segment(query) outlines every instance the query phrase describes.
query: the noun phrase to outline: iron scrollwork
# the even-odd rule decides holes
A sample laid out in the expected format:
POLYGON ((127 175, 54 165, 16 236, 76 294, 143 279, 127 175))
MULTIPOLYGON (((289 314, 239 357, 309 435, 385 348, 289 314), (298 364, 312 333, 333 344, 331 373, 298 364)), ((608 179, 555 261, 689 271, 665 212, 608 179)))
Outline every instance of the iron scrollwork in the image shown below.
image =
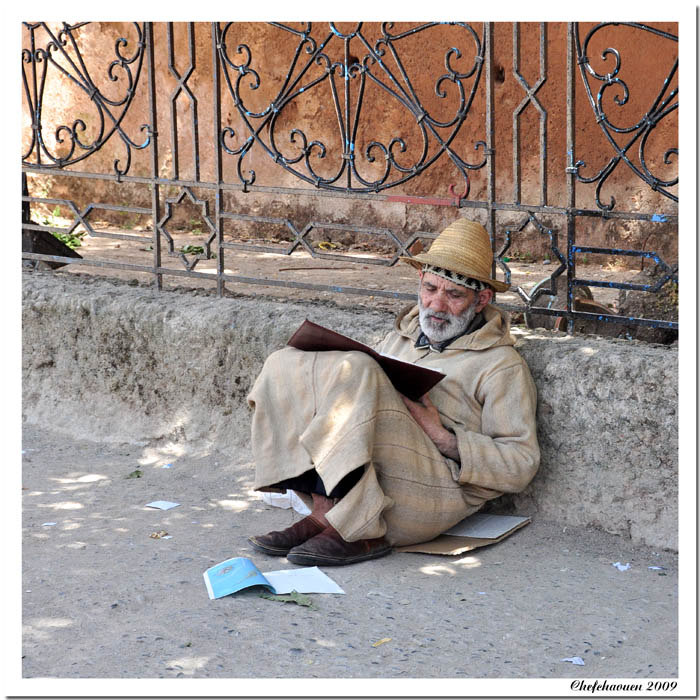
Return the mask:
POLYGON ((90 22, 71 24, 63 22, 60 30, 55 33, 47 23, 23 23, 29 34, 28 41, 29 47, 22 50, 22 73, 25 98, 32 121, 31 142, 22 157, 22 164, 48 168, 63 168, 83 160, 102 147, 116 131, 125 147, 126 155, 124 164, 117 158, 112 165, 118 178, 128 173, 131 162, 131 149, 143 149, 149 145, 152 133, 148 124, 142 125, 141 130, 146 132, 144 143, 137 144, 125 133, 122 122, 132 102, 139 81, 145 52, 144 23, 133 23, 137 38, 135 42, 123 37, 116 39, 113 58, 106 68, 106 78, 119 87, 119 95, 111 97, 98 87, 79 49, 78 32, 90 22), (46 83, 50 67, 88 96, 96 111, 96 134, 90 141, 83 141, 88 126, 83 118, 76 118, 72 124, 62 124, 55 129, 54 138, 58 148, 52 148, 45 139, 42 118, 46 83), (44 47, 37 46, 39 30, 49 38, 44 47))
MULTIPOLYGON (((601 203, 601 188, 622 161, 654 190, 677 202, 679 198, 668 189, 678 184, 678 177, 663 179, 654 175, 647 163, 646 152, 649 136, 659 123, 678 108, 678 87, 671 88, 678 66, 677 56, 657 95, 648 109, 637 121, 629 126, 614 124, 604 109, 604 99, 609 91, 614 90, 613 101, 619 108, 627 104, 630 94, 628 85, 620 76, 622 61, 621 53, 617 48, 607 47, 602 51, 601 58, 605 62, 612 58, 611 69, 604 75, 597 72, 591 64, 589 56, 589 45, 593 37, 605 27, 622 25, 653 34, 677 43, 678 37, 650 26, 637 23, 601 23, 592 28, 581 44, 579 24, 575 24, 576 49, 581 73, 588 98, 598 123, 615 153, 596 175, 589 177, 580 176, 579 169, 587 164, 581 160, 571 163, 567 171, 575 173, 578 180, 585 183, 597 182, 595 197, 597 206, 604 211, 611 211, 615 205, 615 198, 611 195, 608 204, 601 203), (632 162, 627 152, 638 142, 639 165, 632 162), (597 93, 592 88, 592 81, 600 83, 597 93)), ((663 155, 664 164, 669 165, 673 157, 678 155, 678 147, 671 147, 663 155)))
POLYGON ((434 80, 434 91, 439 100, 448 100, 448 85, 457 90, 458 103, 450 117, 441 120, 430 114, 421 101, 402 62, 398 49, 401 41, 437 25, 430 22, 393 35, 393 23, 382 23, 380 37, 372 44, 363 32, 362 22, 345 32, 330 22, 322 40, 313 37, 311 22, 299 30, 277 22, 270 25, 296 38, 297 42, 286 77, 273 100, 262 109, 256 111, 248 106, 249 91, 260 89, 262 79, 253 66, 253 56, 249 45, 233 42, 234 23, 228 23, 222 29, 217 26, 219 55, 228 89, 247 132, 239 137, 234 128, 225 125, 220 134, 220 143, 226 153, 237 157, 238 175, 245 188, 256 181, 255 170, 244 168, 244 159, 256 142, 277 163, 287 171, 318 188, 351 192, 377 192, 401 184, 430 167, 444 153, 449 157, 464 178, 464 197, 469 190, 469 170, 482 168, 486 163, 486 143, 478 140, 473 150, 483 149, 485 155, 479 163, 469 163, 456 153, 452 144, 470 109, 479 84, 484 58, 484 40, 466 23, 447 23, 461 28, 474 53, 473 63, 465 70, 458 70, 454 65, 466 52, 451 46, 444 54, 445 72, 434 80), (384 142, 375 139, 366 144, 362 155, 358 156, 358 127, 362 122, 363 99, 369 82, 382 90, 384 95, 412 115, 420 132, 421 143, 413 163, 402 163, 400 154, 407 153, 408 145, 404 138, 396 135, 384 142), (278 124, 283 111, 302 95, 315 89, 318 95, 323 84, 329 87, 337 124, 336 141, 332 145, 311 137, 300 128, 290 128, 288 138, 296 153, 287 156, 281 151, 278 124), (323 159, 338 153, 338 162, 332 174, 324 176, 315 171, 312 156, 323 159), (357 161, 360 157, 370 164, 384 163, 378 176, 370 179, 360 172, 357 161), (343 61, 333 61, 328 54, 334 42, 342 42, 343 61))

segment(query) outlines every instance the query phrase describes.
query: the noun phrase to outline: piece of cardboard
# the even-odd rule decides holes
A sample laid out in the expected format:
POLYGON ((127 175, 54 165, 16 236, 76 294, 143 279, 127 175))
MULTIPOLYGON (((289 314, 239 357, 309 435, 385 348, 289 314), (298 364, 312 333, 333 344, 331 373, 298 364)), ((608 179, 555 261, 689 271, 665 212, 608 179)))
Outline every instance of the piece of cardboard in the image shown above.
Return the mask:
POLYGON ((531 522, 530 517, 475 513, 451 528, 443 534, 427 542, 397 547, 395 551, 450 555, 456 555, 499 542, 531 522))

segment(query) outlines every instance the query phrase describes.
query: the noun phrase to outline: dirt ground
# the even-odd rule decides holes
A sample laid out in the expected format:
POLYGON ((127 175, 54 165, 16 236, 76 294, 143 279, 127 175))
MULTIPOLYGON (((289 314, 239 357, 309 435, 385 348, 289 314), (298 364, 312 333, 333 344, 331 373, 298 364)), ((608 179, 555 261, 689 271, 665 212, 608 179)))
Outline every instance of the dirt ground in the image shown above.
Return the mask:
POLYGON ((634 678, 640 681, 678 676, 678 562, 675 553, 631 546, 630 541, 595 530, 568 529, 537 519, 501 543, 453 557, 402 552, 348 567, 328 567, 324 571, 344 589, 345 595, 312 594, 313 608, 261 598, 256 588, 213 601, 208 598, 202 574, 209 566, 234 556, 249 556, 263 572, 294 567, 283 558, 266 557, 250 549, 247 536, 287 526, 301 515, 266 505, 252 489, 251 454, 230 461, 215 452, 194 454, 175 444, 105 444, 75 440, 41 426, 25 425, 23 434, 22 519, 22 674, 24 678, 91 679, 337 678, 352 679, 497 679, 558 679, 554 694, 568 693, 572 679, 634 678), (144 506, 155 499, 182 504, 166 512, 144 506), (169 539, 150 537, 157 531, 167 531, 169 539), (583 666, 564 660, 580 656, 583 666), (614 563, 631 566, 620 572, 614 563))
MULTIPOLYGON (((299 250, 288 256, 274 253, 245 250, 226 250, 225 273, 244 277, 265 278, 281 283, 303 283, 348 288, 357 288, 413 294, 416 290, 416 275, 414 269, 402 263, 389 267, 370 262, 391 257, 392 251, 374 251, 368 244, 360 243, 348 249, 328 249, 328 253, 352 256, 357 262, 317 258, 299 250)), ((311 299, 330 300, 342 307, 365 307, 391 311, 399 309, 408 302, 378 295, 341 294, 330 291, 303 290, 290 286, 265 286, 230 281, 226 286, 230 293, 255 294, 298 300, 311 299)), ((108 260, 123 264, 152 265, 153 255, 148 242, 86 237, 76 251, 86 259, 108 260)), ((551 275, 558 268, 558 261, 528 256, 527 260, 510 260, 511 290, 497 296, 500 304, 524 307, 524 303, 515 290, 519 285, 528 293, 537 283, 551 275)), ((611 259, 599 264, 577 264, 577 278, 625 283, 638 274, 640 268, 624 268, 611 259)), ((149 285, 154 277, 144 272, 79 265, 60 268, 71 274, 105 275, 149 285)), ((193 288, 215 294, 216 284, 205 279, 165 274, 163 280, 164 288, 193 288)), ((618 290, 597 287, 591 289, 594 300, 617 312, 618 290)), ((203 245, 204 237, 183 233, 173 235, 175 250, 191 245, 203 245)), ((169 256, 164 247, 162 255, 162 265, 180 272, 185 268, 179 256, 169 256)), ((216 260, 202 260, 197 263, 193 271, 215 275, 216 260)), ((282 250, 284 244, 268 241, 257 241, 255 245, 264 245, 282 250)), ((566 285, 566 272, 558 277, 557 290, 566 285)), ((498 270, 498 278, 503 279, 503 272, 498 270)), ((189 261, 195 256, 187 255, 189 261)))

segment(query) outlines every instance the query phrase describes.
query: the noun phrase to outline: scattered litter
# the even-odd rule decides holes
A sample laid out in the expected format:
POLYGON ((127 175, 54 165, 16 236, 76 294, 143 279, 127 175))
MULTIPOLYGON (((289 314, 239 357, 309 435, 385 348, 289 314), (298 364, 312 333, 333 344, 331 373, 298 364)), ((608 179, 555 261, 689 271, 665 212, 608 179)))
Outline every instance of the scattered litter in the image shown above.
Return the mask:
POLYGON ((46 522, 41 524, 43 525, 41 526, 54 526, 58 523, 54 522, 46 522))
POLYGON ((480 592, 477 594, 482 595, 486 595, 486 592, 480 592))
POLYGON ((143 473, 140 469, 137 469, 128 474, 127 479, 134 478, 141 478, 143 473))
POLYGON ((666 570, 666 567, 660 566, 648 566, 648 569, 657 571, 666 570))
POLYGON ((163 536, 162 539, 170 539, 173 537, 170 535, 165 535, 167 536, 163 536))
POLYGON ((162 530, 154 532, 152 532, 149 536, 150 538, 159 539, 165 538, 168 534, 166 531, 162 530))
POLYGON ((303 595, 293 590, 290 594, 280 595, 276 595, 263 590, 259 595, 259 597, 284 603, 293 603, 313 609, 317 609, 309 596, 303 595))
POLYGON ((169 464, 162 465, 161 468, 166 469, 172 468, 172 463, 167 463, 169 464))
POLYGON ((569 662, 575 665, 579 665, 581 666, 585 665, 585 663, 581 657, 575 656, 576 657, 571 657, 562 659, 561 661, 565 662, 569 662))
POLYGON ((150 503, 146 504, 146 507, 150 507, 159 509, 166 510, 179 506, 181 504, 167 501, 155 501, 150 503))
POLYGON ((627 563, 623 565, 621 562, 616 562, 612 564, 612 565, 616 567, 619 571, 625 571, 631 568, 631 564, 627 563))
POLYGON ((261 493, 262 500, 267 504, 275 507, 286 508, 292 508, 300 514, 307 515, 312 512, 293 490, 288 490, 284 493, 266 492, 261 493))
POLYGON ((372 644, 372 647, 377 647, 392 640, 392 638, 383 638, 372 644))

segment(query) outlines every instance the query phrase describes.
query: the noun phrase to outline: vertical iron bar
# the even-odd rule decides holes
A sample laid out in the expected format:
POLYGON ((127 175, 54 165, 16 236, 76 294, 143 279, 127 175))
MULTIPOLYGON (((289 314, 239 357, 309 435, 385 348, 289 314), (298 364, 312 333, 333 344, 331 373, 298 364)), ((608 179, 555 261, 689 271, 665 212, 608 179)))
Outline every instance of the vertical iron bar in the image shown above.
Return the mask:
MULTIPOLYGON (((178 137, 177 110, 177 99, 181 90, 179 85, 170 99, 171 127, 172 169, 172 179, 176 180, 179 179, 179 160, 178 137)), ((166 22, 167 32, 168 58, 170 70, 177 79, 180 77, 175 68, 173 26, 173 22, 166 22)))
POLYGON ((214 128, 215 146, 214 152, 215 164, 215 178, 217 186, 215 193, 215 206, 214 219, 216 230, 217 264, 217 297, 223 297, 225 291, 224 270, 223 225, 223 219, 221 214, 222 182, 221 141, 220 135, 221 131, 220 78, 219 69, 219 22, 212 22, 212 60, 214 128))
POLYGON ((349 55, 350 57, 349 46, 350 38, 344 39, 344 86, 345 108, 345 139, 344 154, 346 158, 345 165, 347 168, 347 187, 351 188, 351 174, 352 170, 351 166, 350 137, 350 91, 348 69, 349 55))
MULTIPOLYGON (((199 182, 200 176, 199 143, 198 132, 198 108, 196 95, 193 92, 190 96, 190 105, 192 120, 193 148, 194 180, 199 182)), ((188 70, 188 77, 196 68, 196 52, 195 29, 195 22, 189 22, 189 40, 190 66, 188 70)))
MULTIPOLYGON (((494 24, 490 22, 484 22, 486 50, 486 108, 485 112, 487 149, 488 158, 487 163, 487 195, 488 199, 487 220, 487 229, 491 238, 492 250, 496 250, 496 234, 494 202, 495 198, 495 163, 494 140, 494 113, 493 96, 494 86, 493 63, 493 40, 494 24)), ((492 275, 495 279, 496 269, 495 260, 492 265, 492 275)))
POLYGON ((152 200, 153 242, 153 262, 155 278, 155 285, 158 290, 162 290, 163 274, 156 271, 161 267, 161 251, 159 230, 160 212, 159 185, 157 184, 158 174, 157 112, 156 101, 155 72, 155 62, 153 36, 153 22, 146 22, 146 39, 148 58, 148 84, 151 133, 151 176, 153 180, 151 184, 152 200))
MULTIPOLYGON (((547 203, 547 112, 543 109, 540 115, 540 146, 541 160, 540 164, 541 184, 541 191, 540 204, 545 207, 547 203)), ((541 84, 546 83, 547 37, 547 23, 543 21, 540 25, 540 76, 541 84)))
MULTIPOLYGON (((520 152, 520 115, 517 109, 513 112, 513 202, 520 205, 521 199, 521 175, 520 152)), ((513 22, 513 67, 516 74, 520 72, 520 30, 518 22, 513 22)))
POLYGON ((37 166, 41 166, 41 150, 40 127, 40 114, 41 106, 40 102, 41 98, 38 91, 37 79, 36 56, 35 27, 30 28, 31 41, 32 67, 32 81, 34 96, 34 100, 32 118, 32 127, 35 129, 34 134, 36 149, 36 162, 37 166))
MULTIPOLYGON (((576 52, 574 48, 574 29, 575 23, 569 21, 568 26, 567 61, 567 196, 567 311, 571 312, 573 308, 573 281, 575 277, 575 264, 573 250, 575 239, 575 218, 574 209, 576 205, 575 178, 574 164, 575 160, 575 101, 574 78, 576 52)), ((567 318, 567 332, 572 335, 574 323, 572 318, 567 318)))

